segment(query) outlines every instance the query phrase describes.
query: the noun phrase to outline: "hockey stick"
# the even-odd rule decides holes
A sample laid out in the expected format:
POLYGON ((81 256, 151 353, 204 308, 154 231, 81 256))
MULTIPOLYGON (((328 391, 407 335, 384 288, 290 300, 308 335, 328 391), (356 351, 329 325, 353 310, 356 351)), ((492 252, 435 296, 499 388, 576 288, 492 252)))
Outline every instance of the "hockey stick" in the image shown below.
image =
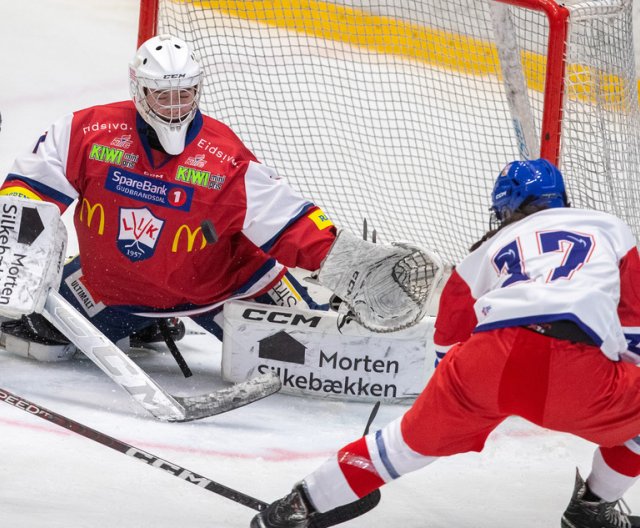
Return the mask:
POLYGON ((539 137, 537 133, 526 82, 521 62, 519 47, 516 41, 517 32, 514 25, 509 6, 504 3, 496 2, 489 2, 488 5, 495 38, 504 86, 504 91, 510 110, 517 146, 521 159, 534 159, 540 157, 540 146, 539 137))
POLYGON ((364 430, 363 436, 365 436, 370 433, 369 432, 371 426, 379 410, 381 403, 380 401, 376 401, 371 411, 364 430))
POLYGON ((171 336, 169 328, 165 319, 158 320, 158 325, 163 339, 177 363, 185 378, 192 377, 192 372, 178 348, 172 336, 171 336))
MULTIPOLYGON (((263 511, 269 504, 214 481, 174 463, 140 449, 43 407, 0 388, 0 400, 31 415, 35 416, 117 451, 151 466, 155 467, 198 487, 202 488, 257 511, 263 511)), ((348 521, 367 512, 377 505, 380 499, 380 494, 378 489, 362 499, 319 515, 312 522, 309 528, 324 528, 348 521)))
POLYGON ((218 483, 178 465, 119 440, 38 405, 0 388, 0 400, 14 407, 66 429, 147 464, 162 470, 185 481, 258 511, 264 510, 268 504, 257 499, 218 483))
POLYGON ((280 390, 281 382, 277 374, 271 371, 224 389, 198 396, 179 397, 170 395, 154 381, 135 363, 70 304, 56 291, 50 290, 48 294, 42 314, 108 376, 132 396, 138 403, 159 420, 183 422, 214 416, 259 400, 280 390))

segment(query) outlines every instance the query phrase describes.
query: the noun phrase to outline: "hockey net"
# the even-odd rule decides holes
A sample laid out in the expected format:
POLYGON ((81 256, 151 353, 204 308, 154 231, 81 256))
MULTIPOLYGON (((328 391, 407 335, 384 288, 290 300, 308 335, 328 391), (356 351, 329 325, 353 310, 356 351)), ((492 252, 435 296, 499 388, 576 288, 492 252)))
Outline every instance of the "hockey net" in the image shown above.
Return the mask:
POLYGON ((541 156, 559 164, 565 175, 572 204, 613 212, 622 217, 640 234, 639 118, 632 36, 631 0, 564 1, 562 7, 552 0, 432 0, 322 1, 316 0, 214 1, 142 0, 139 42, 157 33, 171 33, 192 43, 205 67, 207 79, 202 101, 202 111, 229 125, 258 157, 326 211, 336 224, 358 233, 365 217, 383 241, 407 240, 432 248, 447 263, 456 263, 488 228, 490 190, 500 169, 510 160, 541 156))

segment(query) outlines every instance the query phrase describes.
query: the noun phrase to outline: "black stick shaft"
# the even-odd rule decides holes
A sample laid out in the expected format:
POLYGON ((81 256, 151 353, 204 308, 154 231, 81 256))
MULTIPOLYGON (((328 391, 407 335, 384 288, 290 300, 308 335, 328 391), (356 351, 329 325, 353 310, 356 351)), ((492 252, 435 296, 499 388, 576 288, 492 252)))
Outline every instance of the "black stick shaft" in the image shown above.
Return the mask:
POLYGON ((259 500, 218 483, 169 461, 163 459, 75 421, 13 394, 0 388, 0 400, 14 407, 55 424, 119 452, 162 470, 187 482, 222 496, 257 511, 262 511, 267 507, 267 503, 259 500))
POLYGON ((185 378, 192 377, 192 372, 178 348, 170 333, 167 323, 165 319, 160 319, 158 323, 162 336, 173 357, 175 359, 185 378))
POLYGON ((370 427, 372 424, 377 414, 380 407, 380 401, 376 401, 371 411, 366 425, 364 431, 363 436, 366 436, 369 432, 370 427))

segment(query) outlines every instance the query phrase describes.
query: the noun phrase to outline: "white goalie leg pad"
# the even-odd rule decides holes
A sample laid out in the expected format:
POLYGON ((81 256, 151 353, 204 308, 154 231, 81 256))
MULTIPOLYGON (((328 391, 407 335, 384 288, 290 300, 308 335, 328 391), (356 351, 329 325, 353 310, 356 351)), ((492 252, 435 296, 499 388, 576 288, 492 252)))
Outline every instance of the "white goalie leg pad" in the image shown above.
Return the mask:
POLYGON ((440 259, 430 251, 407 243, 395 243, 391 245, 375 244, 364 240, 342 229, 322 264, 318 276, 318 281, 342 299, 361 325, 375 332, 389 332, 412 326, 423 318, 443 278, 444 268, 440 259))
POLYGON ((225 380, 235 382, 270 371, 276 372, 282 380, 281 392, 323 398, 359 401, 380 401, 388 403, 410 402, 420 394, 433 369, 433 318, 425 317, 419 324, 396 332, 382 334, 373 332, 334 312, 277 306, 234 300, 224 304, 224 336, 222 354, 222 375, 225 380))
POLYGON ((10 196, 0 196, 0 315, 14 319, 35 312, 42 312, 50 288, 57 289, 60 283, 65 255, 67 238, 66 229, 60 218, 60 212, 56 204, 10 196))

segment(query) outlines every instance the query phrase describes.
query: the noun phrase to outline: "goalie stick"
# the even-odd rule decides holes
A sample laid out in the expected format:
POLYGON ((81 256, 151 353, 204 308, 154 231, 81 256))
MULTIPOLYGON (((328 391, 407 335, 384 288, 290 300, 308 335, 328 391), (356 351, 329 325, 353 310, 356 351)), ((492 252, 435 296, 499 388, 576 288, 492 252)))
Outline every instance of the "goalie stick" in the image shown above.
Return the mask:
MULTIPOLYGON (((207 478, 174 463, 140 449, 106 434, 91 428, 62 415, 45 408, 0 388, 0 400, 31 415, 36 416, 75 433, 149 465, 157 468, 184 481, 202 488, 257 511, 261 511, 268 507, 267 503, 207 478)), ((378 490, 362 499, 316 516, 309 528, 324 528, 345 522, 365 513, 377 505, 380 499, 380 494, 378 490)))
MULTIPOLYGON (((172 396, 166 392, 58 293, 66 250, 66 229, 60 217, 60 211, 54 203, 28 199, 19 196, 1 195, 0 209, 8 215, 3 227, 2 260, 6 265, 0 266, 0 282, 6 286, 2 291, 1 316, 14 320, 33 313, 40 313, 115 382, 125 390, 141 405, 158 419, 166 421, 189 421, 211 416, 237 408, 265 397, 279 390, 282 382, 271 372, 248 380, 231 387, 203 395, 188 397, 172 396)), ((212 238, 215 231, 211 223, 207 237, 212 238)))
POLYGON ((196 420, 220 414, 243 406, 261 399, 280 390, 281 382, 276 373, 271 371, 224 389, 201 395, 184 397, 174 396, 168 393, 153 380, 135 363, 89 321, 85 318, 55 290, 49 290, 42 314, 80 350, 108 376, 126 391, 141 405, 156 418, 163 421, 182 422, 196 420))

